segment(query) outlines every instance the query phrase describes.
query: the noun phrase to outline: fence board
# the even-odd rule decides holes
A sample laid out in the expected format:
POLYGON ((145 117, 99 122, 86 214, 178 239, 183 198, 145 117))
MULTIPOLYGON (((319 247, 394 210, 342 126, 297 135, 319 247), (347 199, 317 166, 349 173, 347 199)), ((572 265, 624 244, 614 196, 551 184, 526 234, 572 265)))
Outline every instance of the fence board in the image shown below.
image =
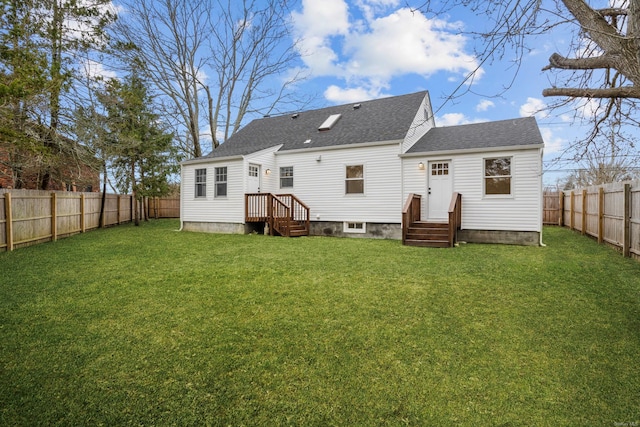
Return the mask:
POLYGON ((558 191, 545 190, 543 194, 544 201, 543 206, 543 224, 548 225, 559 225, 560 217, 560 199, 558 191))
POLYGON ((560 224, 596 238, 600 242, 604 242, 617 248, 624 254, 640 259, 640 181, 622 183, 612 183, 564 192, 545 191, 544 198, 544 224, 554 224, 553 218, 558 218, 560 224), (625 184, 628 189, 628 196, 625 190, 625 184))
MULTIPOLYGON (((26 190, 0 189, 0 249, 9 250, 44 242, 98 228, 102 195, 98 193, 57 192, 34 190, 26 190), (7 234, 10 229, 12 234, 7 234)), ((106 200, 105 226, 132 221, 131 196, 107 195, 106 200)))

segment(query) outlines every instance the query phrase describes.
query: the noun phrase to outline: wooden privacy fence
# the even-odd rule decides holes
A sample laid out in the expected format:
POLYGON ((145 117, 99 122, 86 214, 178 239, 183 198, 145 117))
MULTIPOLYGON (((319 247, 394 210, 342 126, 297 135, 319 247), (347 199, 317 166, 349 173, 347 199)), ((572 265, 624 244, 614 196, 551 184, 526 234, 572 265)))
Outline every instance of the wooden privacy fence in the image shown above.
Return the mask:
POLYGON ((625 257, 634 257, 640 259, 640 181, 608 184, 563 192, 545 192, 544 199, 544 223, 565 226, 597 239, 599 243, 607 243, 619 249, 625 257))
MULTIPOLYGON (((54 241, 60 238, 98 228, 99 222, 102 193, 55 192, 32 190, 14 190, 0 189, 0 248, 9 251, 19 247, 49 241, 54 241)), ((105 208, 102 225, 107 226, 133 221, 133 197, 129 195, 122 195, 106 194, 105 208)))
POLYGON ((167 197, 165 198, 152 198, 148 199, 146 204, 147 210, 147 217, 152 218, 180 218, 180 197, 167 197))

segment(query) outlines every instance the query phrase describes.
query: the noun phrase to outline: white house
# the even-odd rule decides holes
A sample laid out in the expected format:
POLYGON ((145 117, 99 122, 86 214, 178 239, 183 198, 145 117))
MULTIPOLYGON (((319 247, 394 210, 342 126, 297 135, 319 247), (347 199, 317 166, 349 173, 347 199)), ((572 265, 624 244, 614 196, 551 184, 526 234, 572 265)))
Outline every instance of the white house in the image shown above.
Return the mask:
POLYGON ((448 246, 456 239, 471 242, 490 242, 539 244, 542 230, 542 139, 534 117, 440 128, 435 126, 428 92, 411 94, 254 120, 207 156, 183 162, 181 170, 181 221, 183 230, 231 233, 244 233, 256 230, 285 235, 325 235, 403 239, 408 244, 448 246), (456 229, 447 240, 439 227, 456 229))

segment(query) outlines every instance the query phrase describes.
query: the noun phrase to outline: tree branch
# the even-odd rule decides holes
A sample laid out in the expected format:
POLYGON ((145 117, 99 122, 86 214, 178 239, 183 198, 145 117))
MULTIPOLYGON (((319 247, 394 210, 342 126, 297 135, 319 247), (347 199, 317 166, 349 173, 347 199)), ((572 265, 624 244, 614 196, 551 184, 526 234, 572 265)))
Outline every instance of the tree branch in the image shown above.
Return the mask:
POLYGON ((597 57, 593 57, 572 59, 564 57, 554 52, 549 59, 549 65, 545 66, 541 71, 546 71, 555 68, 561 69, 580 70, 594 69, 615 68, 615 64, 617 57, 616 55, 606 54, 597 57))
POLYGON ((547 97, 556 96, 564 96, 578 98, 582 97, 587 98, 640 98, 640 88, 632 86, 625 86, 616 88, 602 89, 578 88, 549 88, 543 90, 543 96, 547 97))

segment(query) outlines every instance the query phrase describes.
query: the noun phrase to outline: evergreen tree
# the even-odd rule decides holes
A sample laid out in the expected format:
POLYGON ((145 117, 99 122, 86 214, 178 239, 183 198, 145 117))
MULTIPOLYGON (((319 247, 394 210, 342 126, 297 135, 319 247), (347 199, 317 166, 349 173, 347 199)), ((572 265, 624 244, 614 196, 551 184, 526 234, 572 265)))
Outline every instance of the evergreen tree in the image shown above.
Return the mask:
MULTIPOLYGON (((164 131, 161 126, 159 116, 152 111, 153 101, 144 82, 135 70, 123 81, 113 79, 108 82, 104 91, 99 98, 107 113, 107 122, 108 133, 105 151, 108 155, 118 190, 124 193, 131 191, 138 202, 145 197, 159 197, 169 193, 169 177, 177 171, 175 148, 173 144, 173 135, 164 131)), ((139 225, 139 215, 136 202, 135 223, 139 225)))

